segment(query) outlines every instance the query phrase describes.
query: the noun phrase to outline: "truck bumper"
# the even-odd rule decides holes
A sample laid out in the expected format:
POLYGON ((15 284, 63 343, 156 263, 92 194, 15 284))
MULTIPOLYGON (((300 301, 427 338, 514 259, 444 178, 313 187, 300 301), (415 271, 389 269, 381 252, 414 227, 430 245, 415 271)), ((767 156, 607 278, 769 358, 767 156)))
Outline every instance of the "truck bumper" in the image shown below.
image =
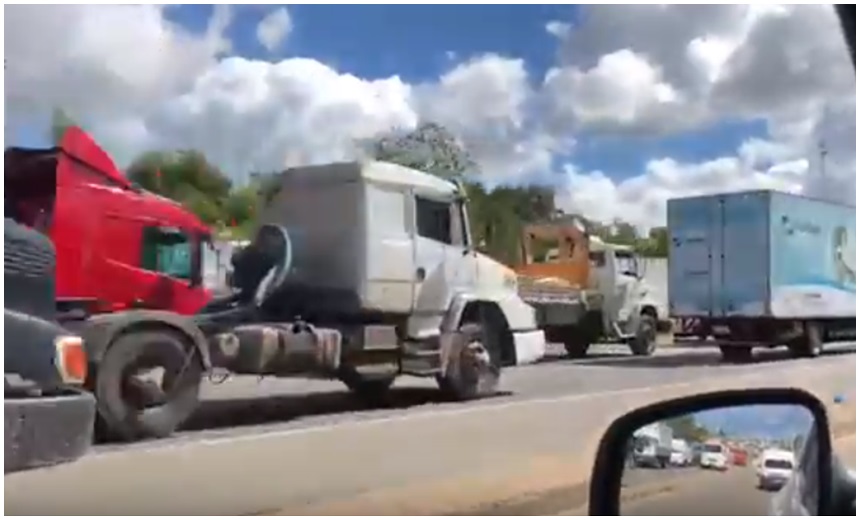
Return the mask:
POLYGON ((540 330, 534 330, 530 331, 517 331, 513 333, 516 356, 516 365, 523 365, 536 363, 545 357, 546 353, 546 340, 544 331, 540 330))
POLYGON ((71 462, 83 456, 89 449, 92 443, 96 406, 94 397, 86 391, 67 395, 47 397, 36 397, 4 398, 4 439, 5 443, 4 460, 4 474, 71 462))

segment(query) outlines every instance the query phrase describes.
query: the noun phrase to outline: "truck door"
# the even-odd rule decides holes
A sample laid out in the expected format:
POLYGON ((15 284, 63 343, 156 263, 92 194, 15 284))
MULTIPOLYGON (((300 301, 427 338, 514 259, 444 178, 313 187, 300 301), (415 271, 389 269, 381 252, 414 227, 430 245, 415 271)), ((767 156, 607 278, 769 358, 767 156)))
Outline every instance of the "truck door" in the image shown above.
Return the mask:
POLYGON ((144 285, 139 303, 146 308, 169 309, 182 314, 193 314, 206 303, 201 296, 201 291, 193 291, 192 288, 202 286, 202 253, 201 237, 178 228, 151 225, 143 227, 140 267, 152 275, 141 281, 144 285))
POLYGON ((450 290, 449 286, 450 278, 445 265, 453 260, 453 250, 458 249, 458 255, 462 255, 462 248, 454 248, 452 201, 416 194, 414 198, 415 202, 414 251, 415 267, 412 316, 409 322, 409 334, 413 337, 422 337, 435 334, 448 308, 450 290))
POLYGON ((669 201, 667 210, 669 235, 669 290, 670 312, 673 316, 692 317, 709 317, 714 309, 720 309, 719 294, 712 289, 720 286, 722 273, 720 259, 722 252, 720 206, 715 197, 701 197, 669 201))
POLYGON ((719 312, 723 316, 760 316, 768 312, 769 249, 767 243, 769 232, 769 196, 767 192, 748 192, 721 196, 721 238, 722 248, 721 262, 722 284, 719 288, 720 298, 719 312))

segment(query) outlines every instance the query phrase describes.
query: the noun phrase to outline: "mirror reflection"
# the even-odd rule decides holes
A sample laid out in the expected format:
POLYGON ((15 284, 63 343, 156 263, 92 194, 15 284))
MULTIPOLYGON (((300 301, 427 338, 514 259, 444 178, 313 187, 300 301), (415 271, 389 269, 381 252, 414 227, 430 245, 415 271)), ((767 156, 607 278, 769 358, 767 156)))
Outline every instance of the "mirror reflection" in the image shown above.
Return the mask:
POLYGON ((628 441, 621 493, 620 514, 649 516, 666 515, 772 515, 776 511, 800 505, 812 515, 818 497, 813 476, 818 467, 806 440, 814 428, 814 417, 804 406, 763 404, 706 410, 645 425, 635 430, 628 441))

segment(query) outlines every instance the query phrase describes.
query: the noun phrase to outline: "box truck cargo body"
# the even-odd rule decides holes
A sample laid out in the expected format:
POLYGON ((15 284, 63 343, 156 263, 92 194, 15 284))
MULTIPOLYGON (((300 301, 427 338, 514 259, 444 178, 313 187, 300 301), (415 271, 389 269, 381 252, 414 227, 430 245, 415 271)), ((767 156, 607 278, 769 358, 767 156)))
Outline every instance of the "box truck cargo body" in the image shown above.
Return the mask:
POLYGON ((820 352, 822 341, 854 339, 856 308, 855 283, 855 208, 800 196, 770 191, 743 192, 669 200, 668 204, 669 262, 669 296, 670 312, 674 318, 698 318, 704 320, 721 348, 738 347, 741 355, 752 346, 774 346, 786 344, 795 352, 815 355, 820 352))

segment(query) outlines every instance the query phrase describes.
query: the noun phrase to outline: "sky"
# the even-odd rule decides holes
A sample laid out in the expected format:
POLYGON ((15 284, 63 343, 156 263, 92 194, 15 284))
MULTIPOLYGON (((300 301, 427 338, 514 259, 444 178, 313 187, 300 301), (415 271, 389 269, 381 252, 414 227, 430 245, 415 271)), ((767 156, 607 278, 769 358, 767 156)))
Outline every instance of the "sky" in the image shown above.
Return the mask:
POLYGON ((146 149, 198 148, 237 182, 245 182, 250 171, 282 169, 294 165, 362 158, 360 143, 396 129, 407 130, 426 120, 442 124, 454 133, 477 161, 480 178, 489 185, 540 183, 554 187, 557 206, 604 222, 620 217, 644 229, 665 224, 665 201, 673 197, 751 188, 771 188, 855 203, 856 82, 835 16, 827 6, 577 6, 505 5, 371 6, 255 5, 251 6, 31 5, 5 8, 5 69, 6 145, 45 146, 52 108, 61 107, 91 132, 122 168, 146 149), (827 148, 826 177, 821 175, 819 143, 827 148))
POLYGON ((813 423, 813 417, 809 410, 799 405, 771 405, 759 404, 715 409, 695 414, 696 421, 714 431, 722 430, 729 437, 745 438, 791 439, 798 435, 807 435, 813 423))

